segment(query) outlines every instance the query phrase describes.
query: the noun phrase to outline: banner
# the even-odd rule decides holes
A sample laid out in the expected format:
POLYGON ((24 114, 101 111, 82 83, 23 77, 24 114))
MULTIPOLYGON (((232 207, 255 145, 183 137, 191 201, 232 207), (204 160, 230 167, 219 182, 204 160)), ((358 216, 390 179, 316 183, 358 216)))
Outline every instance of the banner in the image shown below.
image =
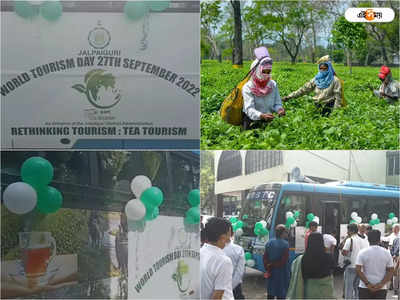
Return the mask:
POLYGON ((200 299, 199 259, 200 239, 198 227, 196 231, 190 230, 183 224, 184 217, 176 217, 160 216, 156 220, 146 223, 146 228, 144 232, 137 232, 129 231, 128 238, 129 249, 128 264, 129 273, 128 280, 128 299, 200 299))
POLYGON ((189 12, 169 12, 149 13, 137 20, 132 21, 121 12, 77 12, 65 11, 57 21, 49 22, 42 18, 24 19, 12 11, 2 11, 2 59, 1 94, 2 122, 2 148, 144 148, 148 149, 163 148, 199 148, 199 125, 199 13, 189 12))

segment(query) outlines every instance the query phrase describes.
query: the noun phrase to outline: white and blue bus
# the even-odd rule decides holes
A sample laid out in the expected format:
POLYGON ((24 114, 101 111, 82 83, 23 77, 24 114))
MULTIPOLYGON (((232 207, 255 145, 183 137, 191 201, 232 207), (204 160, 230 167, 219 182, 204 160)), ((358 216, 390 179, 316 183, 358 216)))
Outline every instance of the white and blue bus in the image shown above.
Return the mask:
POLYGON ((264 272, 263 257, 266 240, 257 238, 253 232, 255 223, 261 220, 266 220, 270 238, 274 237, 276 225, 286 223, 286 212, 300 211, 300 215, 296 222, 297 226, 290 229, 289 239, 290 255, 290 262, 297 255, 304 251, 304 234, 299 234, 305 227, 307 219, 307 214, 312 213, 319 218, 322 233, 330 233, 336 230, 338 242, 343 236, 343 230, 350 221, 352 212, 356 212, 362 219, 362 223, 368 223, 372 213, 376 213, 382 222, 385 222, 389 213, 394 211, 397 216, 399 211, 400 188, 396 186, 391 186, 359 182, 348 182, 342 181, 323 184, 315 184, 295 182, 261 184, 251 189, 242 205, 241 216, 248 215, 243 229, 244 233, 238 240, 245 250, 251 252, 255 263, 254 268, 264 272))

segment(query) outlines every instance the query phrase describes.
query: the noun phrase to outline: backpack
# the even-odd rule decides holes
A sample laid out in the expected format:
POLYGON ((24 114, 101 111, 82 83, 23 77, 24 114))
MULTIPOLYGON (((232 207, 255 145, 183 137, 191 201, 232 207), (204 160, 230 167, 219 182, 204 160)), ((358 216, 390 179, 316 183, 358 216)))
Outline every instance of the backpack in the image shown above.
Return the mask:
POLYGON ((243 87, 249 80, 253 71, 255 70, 261 61, 265 57, 261 57, 257 63, 246 75, 233 89, 224 100, 221 106, 220 111, 220 115, 223 120, 228 123, 232 125, 238 126, 242 124, 243 118, 242 114, 243 108, 243 98, 242 91, 243 87))

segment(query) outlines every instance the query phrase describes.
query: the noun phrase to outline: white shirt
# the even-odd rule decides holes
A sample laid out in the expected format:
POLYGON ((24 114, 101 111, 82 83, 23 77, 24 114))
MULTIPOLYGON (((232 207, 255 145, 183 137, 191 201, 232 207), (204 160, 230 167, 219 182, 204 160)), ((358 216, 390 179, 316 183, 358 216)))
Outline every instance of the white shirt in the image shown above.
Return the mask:
POLYGON ((337 244, 337 240, 332 235, 328 234, 324 234, 323 237, 324 243, 324 247, 330 250, 332 246, 336 246, 337 244))
POLYGON ((351 245, 351 238, 353 241, 352 251, 348 254, 351 256, 345 256, 345 258, 349 258, 351 262, 351 264, 347 267, 354 268, 355 268, 355 264, 357 256, 361 249, 363 249, 365 246, 365 242, 356 234, 355 233, 352 237, 347 239, 344 245, 343 250, 350 251, 351 245))
POLYGON ((244 251, 242 247, 232 242, 228 243, 223 250, 224 253, 231 259, 233 267, 232 286, 233 289, 237 287, 238 285, 242 283, 242 280, 245 269, 245 256, 244 251))
POLYGON ((201 286, 201 299, 211 299, 211 298, 215 290, 222 290, 224 291, 222 299, 234 299, 232 289, 232 278, 233 268, 231 260, 228 256, 227 257, 221 249, 206 242, 200 250, 200 264, 201 286))
MULTIPOLYGON (((373 245, 360 251, 357 257, 356 264, 362 266, 363 273, 364 273, 368 281, 372 284, 377 284, 382 281, 386 273, 386 269, 394 266, 392 258, 389 251, 382 247, 377 245, 373 245)), ((360 280, 359 287, 363 288, 367 288, 362 280, 360 280)), ((387 285, 382 288, 387 290, 387 285)))
POLYGON ((260 115, 264 113, 271 113, 276 112, 282 107, 282 103, 277 85, 275 81, 271 79, 267 85, 273 88, 271 92, 265 96, 259 97, 255 96, 251 91, 252 86, 253 88, 253 83, 250 79, 242 88, 243 102, 244 100, 243 108, 243 112, 252 120, 260 120, 260 115))
POLYGON ((389 246, 392 246, 393 245, 393 241, 397 238, 400 238, 400 232, 396 235, 393 231, 389 236, 385 237, 382 238, 383 241, 388 242, 389 242, 389 246))
POLYGON ((368 239, 368 236, 366 235, 364 235, 364 238, 363 238, 359 236, 361 240, 362 245, 361 247, 362 249, 366 248, 370 246, 368 239))

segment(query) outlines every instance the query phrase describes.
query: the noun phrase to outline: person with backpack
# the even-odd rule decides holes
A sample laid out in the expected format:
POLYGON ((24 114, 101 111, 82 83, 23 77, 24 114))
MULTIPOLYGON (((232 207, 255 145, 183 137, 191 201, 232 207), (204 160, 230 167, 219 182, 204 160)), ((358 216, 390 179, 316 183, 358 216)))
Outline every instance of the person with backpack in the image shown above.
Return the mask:
POLYGON ((273 62, 266 47, 258 47, 254 52, 257 58, 251 65, 250 79, 247 82, 242 88, 243 104, 243 129, 246 130, 255 128, 266 122, 272 121, 275 117, 272 113, 277 113, 279 117, 285 115, 285 111, 283 107, 277 84, 274 80, 271 79, 272 64, 273 62))
POLYGON ((319 71, 316 76, 299 89, 282 98, 282 101, 286 101, 290 99, 295 98, 314 92, 315 94, 313 98, 317 109, 320 110, 322 116, 329 116, 333 109, 344 106, 345 105, 343 89, 343 81, 338 78, 333 68, 332 64, 328 55, 318 59, 318 69, 319 71))

